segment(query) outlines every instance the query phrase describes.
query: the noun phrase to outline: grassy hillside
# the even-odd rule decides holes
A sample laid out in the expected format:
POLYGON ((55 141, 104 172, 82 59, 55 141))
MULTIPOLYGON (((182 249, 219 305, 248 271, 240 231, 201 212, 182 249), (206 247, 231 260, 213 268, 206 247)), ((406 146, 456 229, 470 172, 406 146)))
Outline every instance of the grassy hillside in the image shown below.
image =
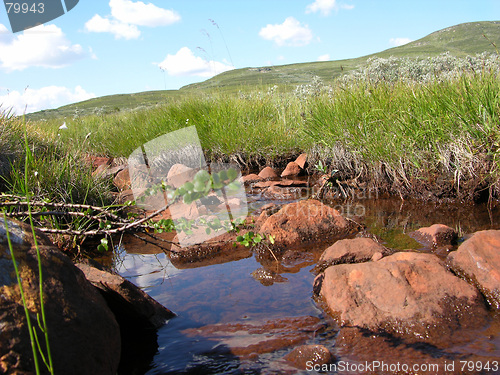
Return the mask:
POLYGON ((111 95, 61 107, 57 109, 37 112, 27 115, 29 119, 35 120, 59 117, 72 117, 76 113, 82 115, 100 113, 109 113, 146 107, 153 107, 179 98, 213 90, 219 93, 235 93, 239 91, 247 92, 256 90, 265 91, 272 86, 277 85, 284 91, 295 88, 297 85, 310 83, 313 77, 318 76, 327 84, 342 74, 363 65, 370 57, 422 57, 435 56, 445 52, 458 56, 473 55, 483 52, 496 52, 496 46, 500 46, 500 21, 484 21, 457 25, 433 33, 425 37, 403 46, 392 48, 372 55, 351 59, 322 62, 303 63, 255 68, 243 68, 225 72, 203 82, 192 84, 177 90, 154 91, 132 94, 111 95))

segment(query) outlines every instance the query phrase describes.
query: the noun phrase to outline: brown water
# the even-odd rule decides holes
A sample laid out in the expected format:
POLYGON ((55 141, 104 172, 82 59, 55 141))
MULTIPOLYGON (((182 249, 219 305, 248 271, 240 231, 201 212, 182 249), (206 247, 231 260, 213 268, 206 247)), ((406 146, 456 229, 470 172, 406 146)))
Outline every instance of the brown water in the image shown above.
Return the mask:
MULTIPOLYGON (((289 259, 273 269, 273 264, 248 251, 235 254, 226 262, 193 268, 177 269, 161 250, 142 246, 131 247, 126 244, 115 252, 114 265, 119 273, 143 289, 178 315, 157 332, 157 345, 145 344, 129 353, 119 373, 126 374, 253 374, 312 373, 295 369, 282 359, 296 344, 322 344, 328 347, 340 362, 350 356, 336 349, 337 325, 312 299, 312 286, 315 275, 312 270, 321 253, 329 244, 318 244, 317 248, 310 248, 307 256, 289 259)), ((369 232, 380 237, 388 247, 400 250, 420 248, 428 252, 406 234, 421 227, 437 223, 449 225, 457 230, 462 239, 478 230, 500 228, 500 210, 488 211, 485 206, 438 205, 415 202, 403 202, 393 199, 366 200, 340 204, 335 208, 366 225, 369 232)), ((500 359, 500 316, 493 314, 484 329, 469 337, 459 337, 456 342, 451 342, 445 352, 465 355, 472 354, 484 359, 500 359)), ((375 345, 363 348, 365 359, 380 360, 379 348, 375 345)), ((256 209, 266 202, 256 195, 250 198, 250 209, 256 209)), ((422 348, 428 354, 437 356, 435 348, 422 348)))

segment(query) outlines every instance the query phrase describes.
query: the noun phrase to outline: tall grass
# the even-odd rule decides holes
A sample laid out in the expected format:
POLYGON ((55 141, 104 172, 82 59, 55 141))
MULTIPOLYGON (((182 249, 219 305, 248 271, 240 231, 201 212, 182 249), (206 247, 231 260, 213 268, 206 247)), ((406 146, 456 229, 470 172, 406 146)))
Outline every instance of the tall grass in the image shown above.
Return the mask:
MULTIPOLYGON (((271 159, 298 152, 306 147, 303 136, 303 120, 300 114, 299 101, 282 96, 275 96, 268 94, 256 95, 244 97, 217 95, 206 97, 195 96, 176 103, 153 109, 124 114, 118 114, 101 117, 96 116, 67 121, 69 130, 61 134, 61 139, 68 143, 81 145, 85 137, 89 134, 85 147, 88 152, 118 157, 127 156, 140 145, 158 136, 183 127, 195 125, 207 157, 215 159, 238 155, 249 159, 260 157, 271 159)), ((51 127, 55 132, 55 124, 51 127)))

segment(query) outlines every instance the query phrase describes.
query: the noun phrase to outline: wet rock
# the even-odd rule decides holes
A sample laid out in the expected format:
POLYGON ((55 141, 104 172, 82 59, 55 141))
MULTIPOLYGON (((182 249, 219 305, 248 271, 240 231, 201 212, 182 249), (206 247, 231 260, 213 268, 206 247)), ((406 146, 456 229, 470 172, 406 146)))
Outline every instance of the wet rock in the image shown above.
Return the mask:
POLYGON ((302 170, 298 164, 294 162, 289 162, 291 163, 288 163, 284 171, 282 172, 281 177, 295 176, 299 175, 302 171, 302 170))
POLYGON ((270 286, 274 284, 275 283, 280 283, 287 282, 288 280, 279 274, 264 268, 260 268, 256 270, 251 274, 254 279, 258 281, 263 285, 266 286, 270 286))
POLYGON ((256 174, 250 174, 242 177, 242 181, 246 184, 252 183, 255 182, 261 181, 264 179, 256 174))
POLYGON ((235 355, 241 358, 254 358, 259 355, 273 352, 301 344, 314 337, 326 327, 319 318, 310 316, 304 316, 302 317, 286 318, 267 321, 261 324, 255 323, 236 323, 208 325, 198 328, 192 328, 182 331, 187 337, 202 337, 219 343, 216 348, 218 354, 222 351, 235 355))
MULTIPOLYGON (((227 232, 209 239, 199 244, 182 247, 173 245, 169 253, 169 257, 176 268, 192 268, 204 266, 211 264, 223 263, 245 258, 252 255, 250 249, 236 242, 236 233, 232 232, 227 232)), ((238 235, 244 235, 248 230, 241 229, 238 235)), ((178 243, 175 237, 172 242, 178 243)), ((202 227, 203 233, 205 233, 202 227)))
POLYGON ((391 254, 390 250, 381 245, 370 238, 355 238, 353 239, 349 239, 339 240, 325 250, 321 256, 317 266, 317 268, 323 270, 332 265, 346 263, 355 263, 366 262, 372 260, 378 260, 385 256, 391 254))
POLYGON ((304 265, 308 265, 314 262, 314 256, 312 253, 303 251, 295 250, 287 250, 283 255, 281 261, 282 264, 287 267, 292 267, 299 266, 304 265))
POLYGON ((451 252, 448 256, 447 261, 455 272, 469 280, 480 289, 487 299, 490 304, 500 310, 500 230, 486 230, 477 232, 470 238, 461 244, 457 251, 451 252))
POLYGON ((104 269, 99 269, 86 262, 75 264, 85 275, 88 281, 102 294, 115 316, 121 327, 128 327, 125 329, 158 329, 168 320, 176 315, 160 304, 132 283, 119 275, 108 271, 104 269))
POLYGON ((421 228, 414 232, 410 233, 410 236, 425 246, 434 247, 440 247, 454 244, 458 238, 456 231, 450 227, 442 224, 435 224, 428 227, 421 228))
MULTIPOLYGON (((342 360, 344 364, 360 365, 369 365, 369 368, 359 368, 349 373, 363 373, 377 375, 410 375, 431 374, 435 375, 462 374, 477 374, 481 372, 469 371, 460 364, 460 360, 474 361, 476 358, 458 353, 448 352, 423 343, 414 344, 388 335, 381 335, 371 331, 353 327, 344 327, 338 333, 335 345, 336 353, 342 360), (454 368, 446 368, 445 364, 451 365, 455 363, 454 368)), ((487 359, 481 362, 487 363, 487 359)))
MULTIPOLYGON (((282 206, 279 211, 269 216, 265 221, 258 219, 258 222, 263 222, 260 231, 265 234, 274 236, 277 247, 291 246, 313 241, 337 239, 345 237, 359 230, 359 226, 354 222, 346 219, 336 210, 316 200, 308 199, 282 206)), ((268 215, 264 211, 261 215, 268 215)))
POLYGON ((438 345, 440 341, 452 336, 458 328, 474 328, 484 323, 487 313, 482 297, 478 290, 448 271, 443 262, 432 254, 408 252, 400 252, 375 262, 336 265, 328 268, 314 280, 314 292, 323 297, 329 309, 338 319, 342 326, 355 326, 375 331, 384 331, 400 337, 411 338, 438 345))
MULTIPOLYGON (((55 374, 116 374, 120 357, 120 332, 115 318, 103 298, 85 278, 82 272, 74 266, 70 259, 50 244, 50 240, 41 233, 37 233, 42 266, 45 314, 48 327, 49 337, 55 374)), ((11 280, 4 279, 0 290, 0 373, 35 373, 26 319, 19 293, 19 289, 14 275, 10 274, 11 280)), ((38 327, 36 315, 40 313, 38 266, 36 250, 33 246, 32 229, 20 222, 8 221, 9 227, 15 249, 14 251, 23 282, 23 287, 33 326, 38 327)), ((0 218, 0 259, 10 261, 10 253, 6 244, 4 220, 0 218)), ((43 347, 43 334, 36 328, 43 347)))
POLYGON ((283 358, 292 364, 296 367, 304 370, 309 369, 313 366, 319 366, 327 364, 332 361, 332 356, 328 348, 322 345, 302 345, 295 348, 283 358))
POLYGON ((277 178, 278 176, 274 169, 270 167, 266 167, 257 175, 263 179, 273 178, 277 178))
POLYGON ((304 154, 299 155, 295 161, 296 164, 302 169, 306 169, 307 165, 307 155, 306 153, 302 153, 304 154))

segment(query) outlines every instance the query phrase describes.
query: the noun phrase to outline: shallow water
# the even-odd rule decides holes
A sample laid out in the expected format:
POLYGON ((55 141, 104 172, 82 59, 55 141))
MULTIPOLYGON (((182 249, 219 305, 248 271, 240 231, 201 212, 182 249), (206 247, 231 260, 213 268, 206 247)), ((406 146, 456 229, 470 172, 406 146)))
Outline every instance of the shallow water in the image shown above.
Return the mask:
MULTIPOLYGON (((225 263, 189 268, 177 269, 160 249, 139 246, 131 247, 126 243, 116 251, 113 264, 119 273, 143 289, 178 315, 157 332, 158 347, 141 354, 131 355, 119 373, 126 374, 254 374, 308 373, 292 368, 283 358, 295 345, 320 343, 328 347, 340 362, 348 357, 335 349, 335 343, 338 326, 312 299, 312 286, 315 275, 312 270, 322 251, 329 243, 308 250, 312 255, 277 268, 280 277, 263 282, 257 279, 255 271, 264 268, 273 271, 273 265, 248 251, 241 252, 225 263), (301 318, 292 321, 288 318, 301 318)), ((412 231, 438 222, 457 229, 462 239, 477 230, 500 229, 499 210, 488 211, 485 206, 436 205, 419 202, 404 202, 393 199, 367 199, 351 203, 330 203, 346 215, 366 225, 367 231, 380 237, 388 247, 400 250, 418 248, 422 251, 428 251, 406 234, 412 231)), ((473 338, 457 339, 457 343, 450 343, 449 353, 474 354, 482 358, 500 358, 500 317, 493 314, 483 330, 475 333, 473 338)), ((252 210, 269 201, 260 200, 260 196, 252 196, 249 203, 252 210)), ((372 347, 364 355, 378 360, 377 347, 372 347)))

